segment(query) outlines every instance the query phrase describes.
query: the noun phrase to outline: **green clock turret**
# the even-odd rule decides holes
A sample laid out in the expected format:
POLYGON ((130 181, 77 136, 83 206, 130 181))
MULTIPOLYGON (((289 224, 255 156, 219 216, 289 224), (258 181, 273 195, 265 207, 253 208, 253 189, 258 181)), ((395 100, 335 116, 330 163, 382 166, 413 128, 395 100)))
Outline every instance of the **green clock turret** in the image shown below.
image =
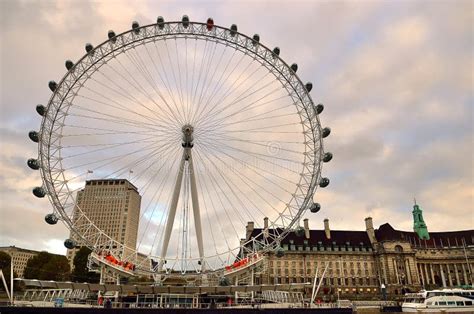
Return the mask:
POLYGON ((429 240, 430 238, 426 224, 424 221, 421 207, 420 206, 416 204, 416 199, 415 202, 412 213, 413 214, 414 224, 414 230, 418 235, 420 239, 422 239, 429 240))

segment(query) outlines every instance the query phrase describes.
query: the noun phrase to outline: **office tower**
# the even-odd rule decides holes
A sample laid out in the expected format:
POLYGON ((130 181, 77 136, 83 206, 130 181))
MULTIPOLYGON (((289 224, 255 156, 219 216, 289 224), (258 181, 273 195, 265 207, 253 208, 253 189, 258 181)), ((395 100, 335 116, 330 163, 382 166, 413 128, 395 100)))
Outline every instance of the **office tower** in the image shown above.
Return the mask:
MULTIPOLYGON (((77 205, 82 211, 97 227, 108 235, 129 248, 136 249, 139 221, 141 198, 136 187, 126 179, 102 179, 100 180, 87 180, 84 189, 78 192, 77 197, 77 205)), ((67 256, 72 265, 75 254, 77 249, 68 250, 67 256)), ((75 235, 71 233, 71 238, 76 240, 78 247, 82 245, 75 235)), ((77 208, 72 219, 81 219, 77 214, 77 208)), ((85 228, 88 226, 78 227, 85 228)))

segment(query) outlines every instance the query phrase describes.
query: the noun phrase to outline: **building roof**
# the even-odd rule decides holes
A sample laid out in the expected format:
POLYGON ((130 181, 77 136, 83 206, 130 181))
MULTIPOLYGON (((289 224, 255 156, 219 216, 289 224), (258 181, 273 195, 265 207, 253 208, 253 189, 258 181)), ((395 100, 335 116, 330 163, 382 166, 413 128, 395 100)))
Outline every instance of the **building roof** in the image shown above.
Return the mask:
POLYGON ((105 185, 122 185, 129 184, 132 188, 138 192, 138 188, 128 180, 127 179, 123 179, 118 178, 114 179, 94 179, 86 180, 85 186, 86 185, 95 185, 100 183, 100 185, 104 184, 105 185))
POLYGON ((33 254, 37 254, 43 252, 50 253, 48 254, 59 256, 64 256, 64 255, 47 252, 46 250, 39 251, 35 250, 28 249, 16 247, 17 246, 1 246, 0 249, 0 251, 13 251, 29 253, 33 254))
POLYGON ((0 249, 0 251, 5 251, 9 250, 10 251, 12 250, 20 252, 24 252, 33 254, 37 254, 41 252, 39 251, 33 250, 21 248, 14 246, 1 246, 0 249))
POLYGON ((375 234, 378 241, 409 241, 412 245, 422 247, 460 247, 474 245, 474 230, 451 231, 447 232, 429 232, 430 240, 421 240, 415 232, 395 230, 389 223, 385 223, 375 230, 375 234))
POLYGON ((320 241, 325 247, 334 243, 338 245, 344 245, 348 244, 351 246, 359 246, 362 242, 363 246, 371 246, 369 237, 365 231, 332 230, 330 232, 330 239, 326 238, 325 230, 310 230, 310 236, 309 240, 304 237, 299 237, 293 232, 290 233, 285 240, 289 239, 293 240, 295 244, 303 244, 306 239, 310 245, 317 245, 320 241))
MULTIPOLYGON (((457 247, 470 246, 474 245, 474 230, 469 230, 442 232, 429 232, 430 240, 421 240, 415 232, 397 230, 392 227, 389 223, 385 223, 375 230, 375 236, 378 242, 389 241, 406 241, 417 247, 430 247, 434 248, 447 247, 457 247)), ((366 231, 340 230, 330 230, 330 239, 326 239, 325 230, 310 230, 310 238, 308 239, 304 236, 297 236, 294 232, 290 232, 280 244, 287 245, 293 244, 297 246, 314 246, 321 245, 325 247, 333 245, 344 246, 348 244, 352 247, 356 247, 361 245, 365 247, 371 247, 371 243, 366 231)), ((262 237, 261 233, 263 229, 259 228, 255 228, 249 238, 256 237, 260 234, 258 238, 262 237)), ((268 231, 273 234, 273 228, 268 231)), ((279 233, 283 230, 278 230, 279 233)))
MULTIPOLYGON (((365 231, 330 230, 330 239, 326 238, 325 230, 310 230, 310 236, 308 240, 305 236, 297 236, 294 232, 290 232, 281 243, 282 245, 286 244, 303 245, 316 246, 320 244, 326 247, 334 244, 339 245, 344 245, 349 244, 349 246, 361 246, 361 242, 363 247, 371 247, 370 239, 365 231)), ((255 228, 252 233, 250 237, 255 237, 262 232, 262 229, 255 228)), ((270 229, 269 232, 273 232, 270 229)))

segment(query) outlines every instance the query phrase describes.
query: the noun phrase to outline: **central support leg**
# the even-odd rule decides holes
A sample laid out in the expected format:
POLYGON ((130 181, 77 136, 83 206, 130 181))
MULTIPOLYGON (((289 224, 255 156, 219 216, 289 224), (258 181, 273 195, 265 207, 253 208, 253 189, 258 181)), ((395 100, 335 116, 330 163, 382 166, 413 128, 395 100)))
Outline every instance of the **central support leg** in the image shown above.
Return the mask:
POLYGON ((203 260, 204 254, 202 230, 199 205, 195 175, 191 150, 189 150, 189 158, 188 160, 190 173, 191 193, 193 208, 193 213, 197 239, 199 255, 201 264, 201 271, 205 271, 205 264, 203 260))
POLYGON ((193 146, 193 133, 194 129, 191 125, 187 124, 182 127, 183 137, 182 147, 184 148, 182 158, 180 163, 179 170, 174 189, 166 226, 161 253, 161 259, 158 270, 162 271, 164 264, 164 260, 166 256, 176 213, 176 211, 180 195, 181 187, 183 179, 184 169, 186 162, 188 167, 189 173, 190 186, 193 209, 194 220, 200 261, 201 271, 205 271, 206 267, 204 260, 204 253, 202 229, 199 204, 196 181, 196 176, 194 168, 192 155, 191 151, 193 146))
POLYGON ((174 222, 178 202, 181 188, 183 175, 184 171, 184 166, 186 158, 186 150, 184 150, 183 155, 181 160, 178 174, 173 194, 167 221, 163 243, 162 249, 160 254, 161 260, 158 269, 161 271, 164 265, 164 260, 166 256, 170 238, 174 222))

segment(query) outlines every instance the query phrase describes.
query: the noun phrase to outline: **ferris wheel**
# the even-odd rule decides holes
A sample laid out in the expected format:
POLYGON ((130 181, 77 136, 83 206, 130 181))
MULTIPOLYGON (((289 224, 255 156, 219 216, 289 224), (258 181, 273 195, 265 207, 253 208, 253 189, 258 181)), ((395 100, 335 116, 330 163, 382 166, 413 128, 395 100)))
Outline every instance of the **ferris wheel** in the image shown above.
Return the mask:
POLYGON ((322 127, 318 117, 324 108, 322 104, 314 105, 310 95, 312 83, 304 84, 297 75, 298 65, 288 64, 280 58, 280 48, 270 49, 260 43, 259 35, 247 36, 239 32, 235 24, 228 28, 215 25, 210 17, 206 23, 192 22, 184 15, 181 21, 167 22, 160 16, 155 24, 143 26, 134 21, 131 29, 120 34, 109 31, 107 40, 95 47, 86 43, 84 56, 76 62, 65 61, 67 72, 59 82, 49 81, 49 87, 53 93, 46 106, 38 105, 36 110, 42 116, 41 129, 29 133, 30 139, 38 143, 38 159, 28 159, 28 167, 40 171, 43 184, 32 190, 36 197, 49 197, 54 212, 45 217, 46 223, 55 224, 59 219, 70 229, 73 236, 65 241, 65 247, 88 246, 99 256, 105 247, 114 260, 126 261, 128 273, 174 271, 211 272, 248 257, 243 248, 251 247, 258 252, 273 251, 281 255, 280 241, 290 232, 301 233, 300 219, 305 211, 318 212, 321 206, 312 200, 317 186, 326 187, 330 180, 321 176, 322 163, 332 160, 332 154, 323 150, 323 139, 329 135, 331 129, 322 127), (130 247, 112 235, 90 216, 78 200, 78 194, 91 179, 125 179, 136 187, 142 198, 136 247, 130 247), (247 222, 253 222, 256 231, 249 236, 245 234, 247 222))

